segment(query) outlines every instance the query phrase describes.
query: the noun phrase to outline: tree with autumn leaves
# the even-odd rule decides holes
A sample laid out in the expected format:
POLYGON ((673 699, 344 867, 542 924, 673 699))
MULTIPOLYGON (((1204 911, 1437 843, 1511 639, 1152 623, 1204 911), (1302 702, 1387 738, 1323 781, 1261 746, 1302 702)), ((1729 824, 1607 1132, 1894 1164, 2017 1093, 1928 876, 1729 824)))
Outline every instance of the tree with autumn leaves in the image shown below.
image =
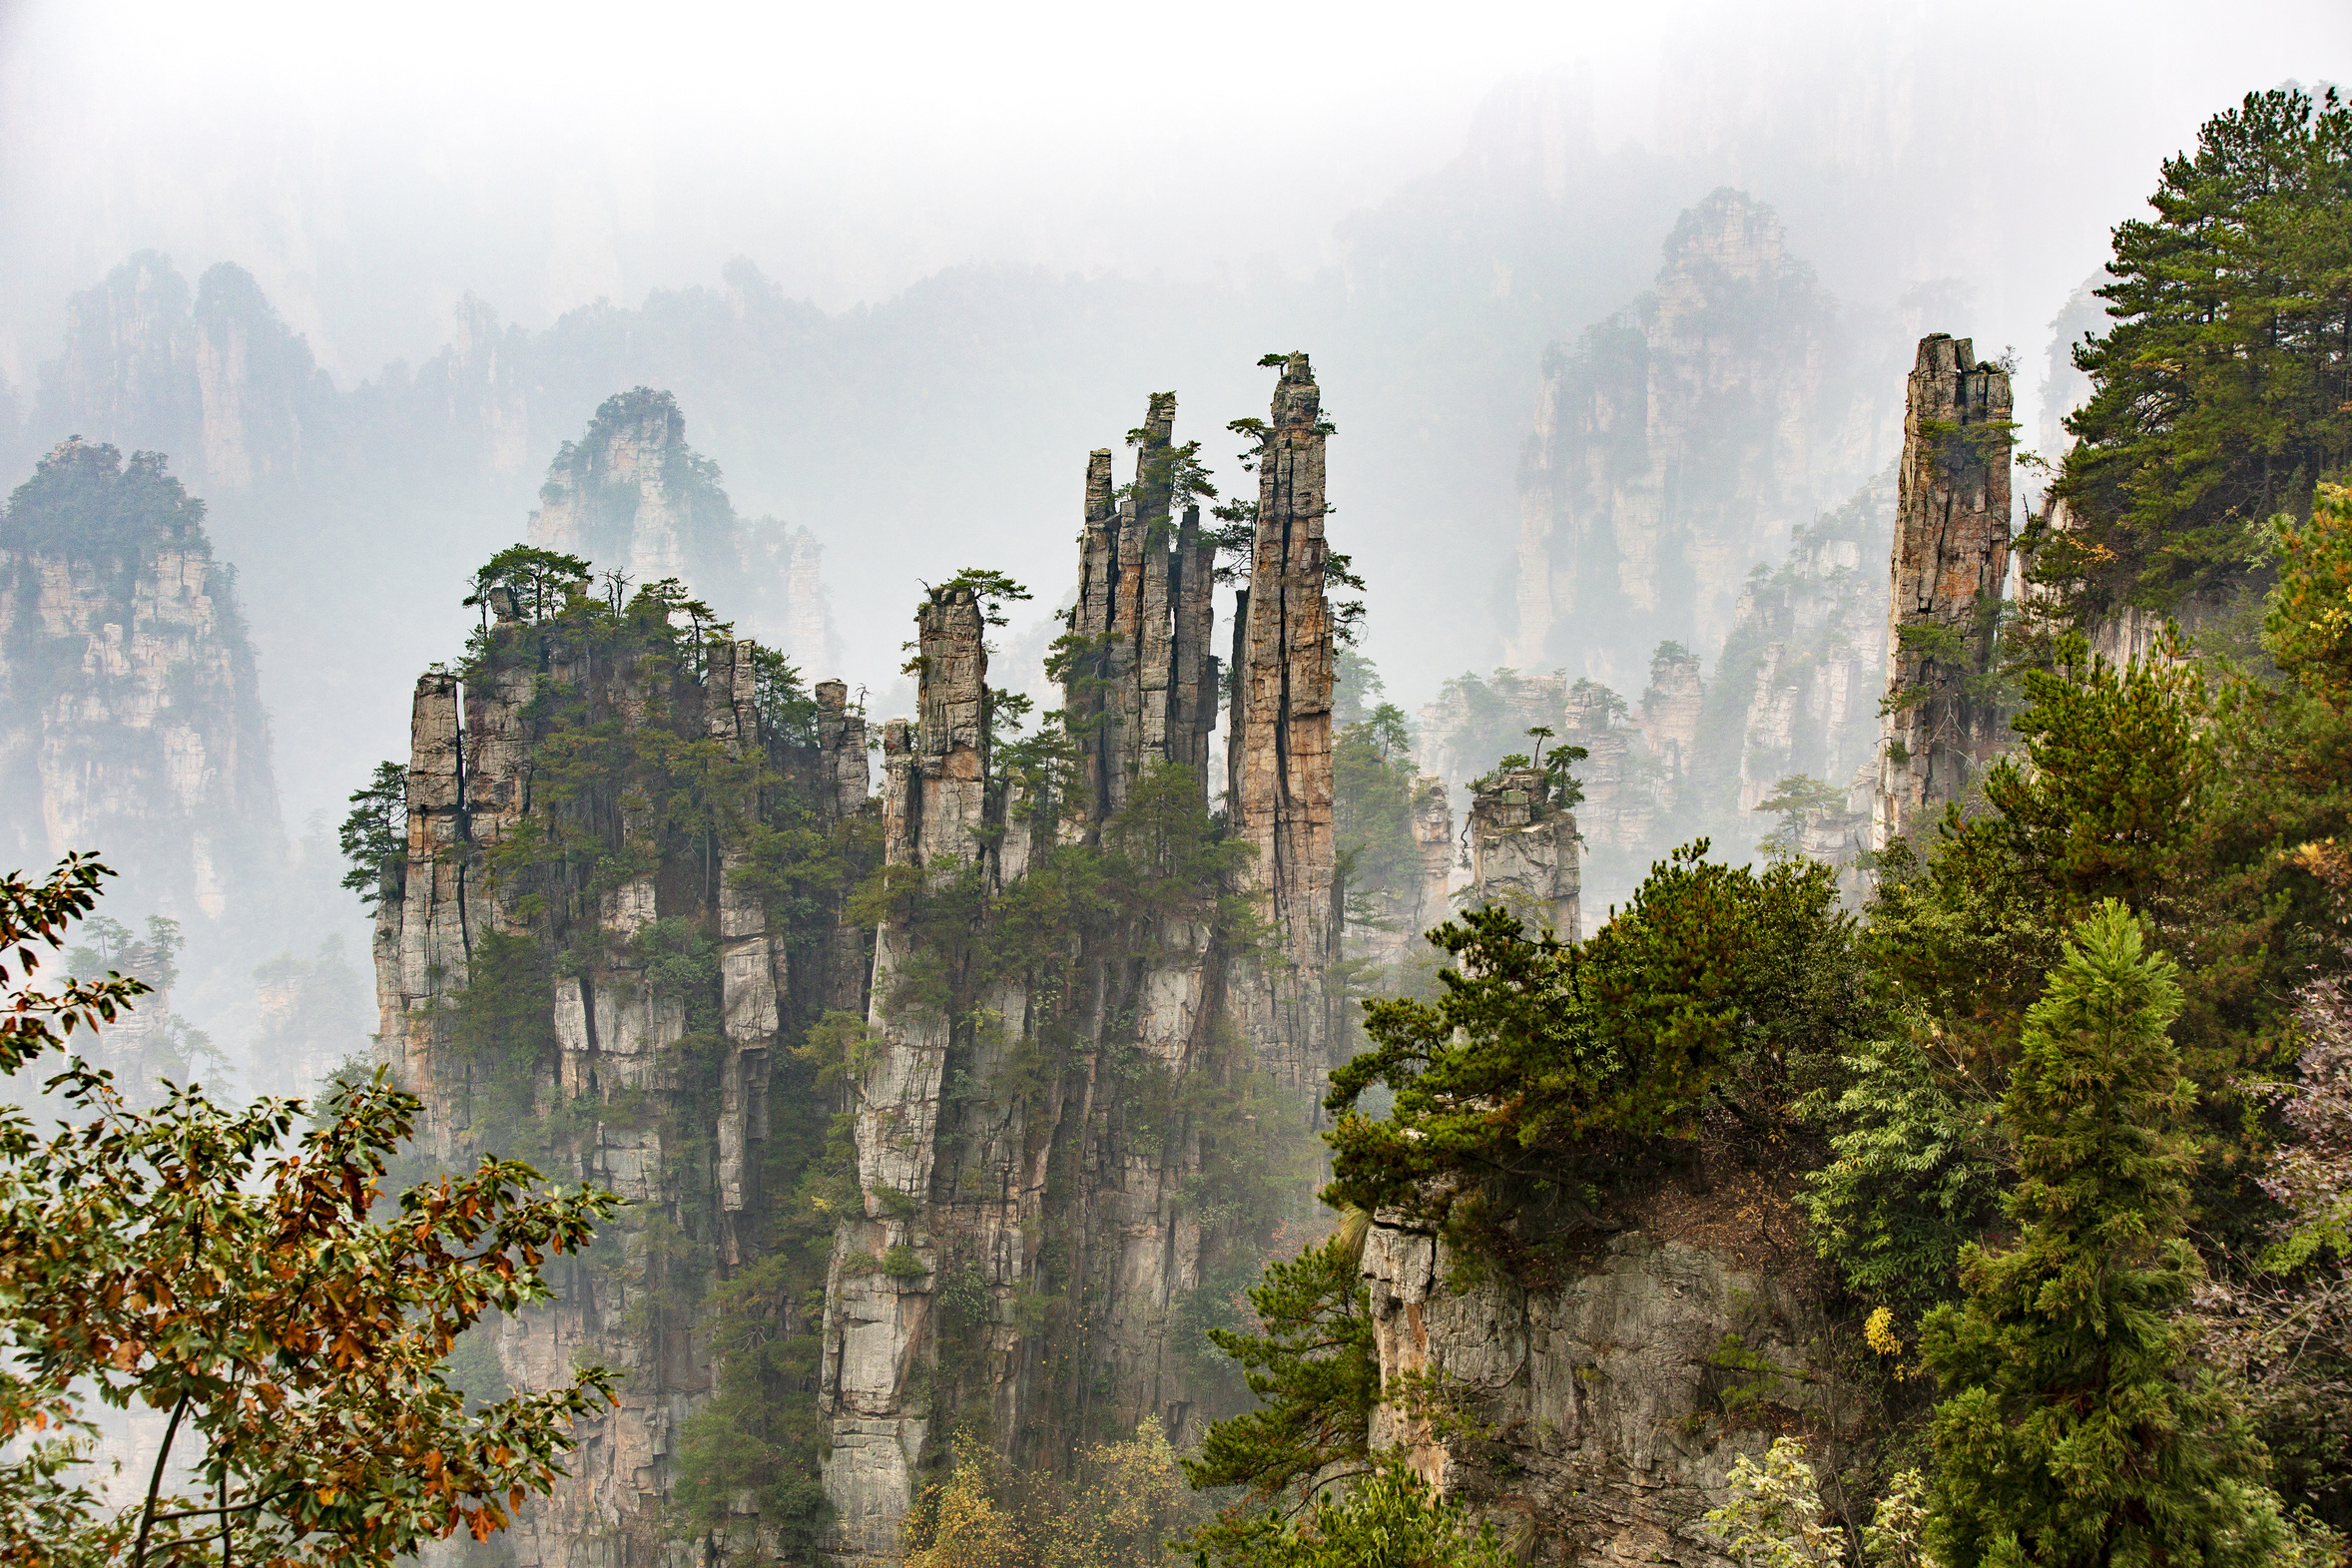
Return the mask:
MULTIPOLYGON (((610 1193, 550 1191, 530 1167, 486 1157, 472 1173, 413 1188, 389 1203, 381 1185, 389 1155, 411 1132, 420 1102, 378 1078, 337 1091, 316 1128, 296 1137, 302 1105, 278 1099, 236 1109, 179 1085, 152 1111, 132 1110, 107 1075, 70 1053, 44 1084, 59 1122, 45 1137, 25 1110, 0 1111, 0 1565, 75 1568, 98 1563, 344 1566, 383 1563, 462 1530, 484 1540, 555 1483, 573 1424, 610 1403, 609 1373, 588 1367, 561 1389, 516 1394, 472 1411, 439 1369, 456 1337, 486 1315, 548 1300, 547 1259, 581 1250, 618 1201, 610 1193), (165 1413, 162 1447, 142 1474, 100 1475, 84 1400, 165 1413)), ((131 1008, 145 987, 120 976, 41 989, 38 967, 93 906, 105 866, 76 854, 42 883, 0 877, 0 1073, 15 1075, 131 1008)))

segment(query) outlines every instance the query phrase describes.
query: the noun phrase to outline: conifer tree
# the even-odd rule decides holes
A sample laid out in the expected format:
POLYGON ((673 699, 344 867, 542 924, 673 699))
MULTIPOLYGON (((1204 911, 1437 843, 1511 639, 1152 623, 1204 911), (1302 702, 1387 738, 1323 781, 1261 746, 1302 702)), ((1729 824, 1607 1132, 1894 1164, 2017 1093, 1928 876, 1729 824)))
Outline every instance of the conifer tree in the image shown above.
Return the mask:
POLYGON ((1968 1302, 1939 1309, 1927 1322, 1922 1351, 1946 1393, 1933 1421, 1938 1469, 1930 1541, 1943 1568, 2001 1565, 2253 1564, 2289 1549, 2275 1500, 2262 1485, 2263 1453, 2224 1394, 2187 1363, 2195 1326, 2177 1315, 2203 1271, 2184 1236, 2195 1153, 2179 1122, 2192 1099, 2167 1029, 2182 1004, 2173 961, 2149 948, 2138 918, 2110 899, 2077 924, 2043 997, 2028 1013, 2021 1059, 2002 1108, 2020 1173, 2007 1207, 2021 1230, 2015 1245, 1999 1253, 1970 1249, 1963 1263, 1968 1302))

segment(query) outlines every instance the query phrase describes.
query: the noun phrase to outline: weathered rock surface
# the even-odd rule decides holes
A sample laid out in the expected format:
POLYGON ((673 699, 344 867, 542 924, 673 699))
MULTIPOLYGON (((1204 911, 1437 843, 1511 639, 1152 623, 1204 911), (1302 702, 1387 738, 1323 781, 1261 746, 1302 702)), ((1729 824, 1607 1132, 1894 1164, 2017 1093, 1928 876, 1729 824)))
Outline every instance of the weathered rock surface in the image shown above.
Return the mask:
MULTIPOLYGON (((1758 1415, 1803 1424, 1837 1396, 1819 1363, 1826 1326, 1802 1266, 1778 1254, 1751 1214, 1745 1226, 1650 1223, 1595 1237, 1558 1270, 1558 1283, 1533 1291, 1495 1280, 1461 1293, 1448 1286, 1453 1261, 1440 1241, 1381 1222, 1373 1225, 1363 1257, 1384 1388, 1414 1376, 1485 1432, 1485 1440, 1439 1434, 1402 1403, 1377 1409, 1372 1441, 1406 1447, 1415 1469, 1491 1520, 1524 1561, 1555 1568, 1650 1564, 1729 1568, 1698 1516, 1723 1501, 1735 1456, 1762 1451, 1772 1434, 1751 1425, 1758 1415)), ((1714 1205, 1713 1221, 1730 1219, 1727 1202, 1714 1205)))
MULTIPOLYGON (((1321 967, 1272 981, 1222 948, 1208 925, 1183 911, 1137 914, 1141 929, 1060 928, 1056 940, 956 986, 952 1004, 902 995, 895 976, 928 959, 920 916, 894 916, 880 929, 870 1018, 876 1048, 858 1081, 858 1156, 866 1213, 840 1230, 829 1279, 821 1395, 831 1428, 824 1482, 836 1514, 828 1549, 845 1565, 894 1561, 920 1472, 940 1459, 942 1405, 985 1411, 992 1441, 1019 1464, 1065 1466, 1080 1435, 1128 1431, 1150 1414, 1181 1444, 1202 1420, 1175 1317, 1222 1243, 1184 1199, 1219 1131, 1198 1123, 1175 1139, 1136 1136, 1137 1094, 1239 1069, 1222 1042, 1236 1021, 1264 1059, 1294 1060, 1302 1034, 1330 1016, 1321 967)), ((1024 878, 1060 846, 1130 848, 1125 811, 1206 813, 1209 746, 1219 680, 1211 654, 1213 555, 1193 510, 1170 523, 1174 398, 1164 393, 1149 401, 1130 492, 1115 500, 1109 449, 1088 456, 1065 707, 1079 759, 1073 799, 1038 798, 992 765, 983 617, 968 588, 938 590, 918 611, 918 720, 884 726, 884 858, 925 888, 1018 899, 1024 878)), ((1322 597, 1322 432, 1303 355, 1284 372, 1254 566, 1265 609, 1242 615, 1245 707, 1236 722, 1260 749, 1235 761, 1236 795, 1255 802, 1254 841, 1277 874, 1253 879, 1291 954, 1338 938, 1330 854, 1329 624, 1322 597), (1288 929, 1304 899, 1323 914, 1305 949, 1288 929)), ((973 904, 984 942, 994 915, 973 904)))
POLYGON ((1872 839, 1878 847, 1908 835, 1946 802, 1960 800, 2005 741, 1995 704, 1969 689, 1992 660, 1998 606, 2008 577, 2012 526, 2010 380, 2005 369, 1976 360, 1971 340, 1938 333, 1922 338, 1908 388, 1890 581, 1885 666, 1888 705, 1882 728, 1872 839))
POLYGON ((465 1161, 484 1136, 512 1138, 516 1114, 558 1114, 582 1133, 566 1148, 567 1178, 608 1188, 632 1203, 588 1258, 556 1262, 557 1302, 498 1323, 494 1348, 514 1387, 552 1387, 584 1356, 621 1371, 619 1405, 585 1432, 560 1487, 507 1537, 524 1568, 574 1568, 649 1560, 665 1537, 682 1427, 715 1385, 708 1324, 687 1311, 699 1293, 698 1256, 723 1276, 751 1261, 762 1236, 761 1146, 769 1135, 774 1059, 827 1004, 864 995, 865 944, 821 898, 815 930, 796 930, 744 882, 749 829, 774 821, 826 831, 868 810, 863 723, 838 681, 819 688, 813 737, 779 734, 763 716, 763 662, 754 644, 717 637, 688 644, 685 657, 643 658, 560 621, 530 621, 502 594, 482 652, 464 675, 433 669, 415 683, 406 791, 407 852, 377 920, 375 952, 380 1044, 397 1078, 424 1099, 419 1140, 433 1159, 465 1161), (543 746, 567 709, 558 692, 640 758, 708 744, 742 782, 717 809, 710 835, 679 839, 641 787, 571 798, 543 787, 543 746), (484 974, 508 1010, 544 996, 541 1024, 491 1043, 461 1037, 458 1002, 484 974), (534 847, 557 840, 625 851, 617 877, 592 894, 534 847), (716 980, 707 999, 655 968, 691 937, 708 943, 716 980), (518 955, 559 950, 574 958, 543 970, 518 955), (709 1009, 689 1055, 693 1005, 709 1009))
POLYGON ((1256 963, 1235 988, 1237 1014, 1262 1066, 1288 1087, 1319 1085, 1338 1037, 1337 999, 1325 979, 1340 938, 1332 784, 1333 622, 1326 594, 1325 487, 1326 428, 1308 356, 1293 353, 1282 370, 1257 466, 1260 484, 1250 587, 1236 617, 1236 709, 1228 728, 1229 809, 1236 834, 1257 847, 1252 876, 1265 914, 1279 933, 1281 963, 1256 963))
POLYGON ((1536 769, 1499 772, 1475 789, 1469 820, 1473 876, 1469 901, 1475 905, 1496 904, 1516 915, 1531 931, 1551 930, 1562 942, 1580 939, 1578 896, 1581 887, 1576 816, 1550 800, 1548 778, 1536 769))

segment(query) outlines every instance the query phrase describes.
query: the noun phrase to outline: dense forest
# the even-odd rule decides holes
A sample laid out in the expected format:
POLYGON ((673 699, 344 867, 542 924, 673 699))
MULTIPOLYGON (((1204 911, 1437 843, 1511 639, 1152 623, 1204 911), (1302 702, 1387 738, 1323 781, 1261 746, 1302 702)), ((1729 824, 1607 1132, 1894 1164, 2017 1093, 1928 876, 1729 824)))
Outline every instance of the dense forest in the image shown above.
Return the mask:
MULTIPOLYGON (((1326 414, 1305 353, 1273 354, 1270 414, 1230 423, 1257 496, 1220 496, 1162 392, 1129 434, 1133 480, 1090 453, 1077 595, 1049 657, 1058 711, 986 683, 993 638, 1028 591, 998 570, 939 572, 905 646, 919 715, 873 724, 849 690, 756 644, 676 576, 649 581, 597 444, 628 415, 680 428, 659 393, 617 396, 561 458, 591 552, 518 543, 473 573, 470 642, 415 683, 410 753, 361 782, 339 833, 349 887, 376 915, 379 1051, 310 1098, 236 1106, 195 1086, 204 1044, 183 1029, 108 1064, 73 1053, 132 1025, 171 980, 177 929, 95 916, 107 867, 81 854, 0 894, 0 1068, 70 1118, 0 1117, 0 1563, 319 1563, 887 1562, 938 1568, 1318 1567, 1649 1560, 1928 1565, 2342 1563, 2352 1526, 2352 107, 2282 88, 2212 118, 2113 242, 2101 322, 2070 350, 2089 388, 2019 537, 2019 592, 1890 632, 1887 722, 1948 703, 1999 734, 1998 754, 1912 830, 1837 864, 1805 836, 1838 792, 1800 773, 1756 793, 1780 826, 1756 857, 1698 836, 1655 861, 1603 915, 1486 895, 1491 825, 1589 820, 1613 693, 1555 682, 1572 723, 1521 725, 1516 672, 1456 682, 1471 797, 1461 888, 1446 790, 1352 635, 1380 603, 1324 539, 1326 414), (1595 1355, 1560 1406, 1537 1384, 1547 1344, 1631 1337, 1659 1283, 1726 1304, 1664 1401, 1595 1355), (100 1481, 95 1399, 160 1431, 145 1473, 100 1481), (1585 1476, 1672 1468, 1673 1507, 1586 1498, 1585 1476), (1209 651, 1217 587, 1240 588, 1229 660, 1209 651), (1617 1398, 1648 1411, 1637 1440, 1592 1415, 1617 1398)), ((82 549, 117 598, 161 549, 210 559, 161 457, 74 444, 45 463, 0 519, 8 593, 37 587, 39 549, 82 549)), ((1912 429, 1946 476, 2009 463, 2012 425, 1912 429)), ((679 444, 667 457, 683 517, 722 514, 717 474, 679 444)), ((11 679, 78 680, 57 639, 11 679)))

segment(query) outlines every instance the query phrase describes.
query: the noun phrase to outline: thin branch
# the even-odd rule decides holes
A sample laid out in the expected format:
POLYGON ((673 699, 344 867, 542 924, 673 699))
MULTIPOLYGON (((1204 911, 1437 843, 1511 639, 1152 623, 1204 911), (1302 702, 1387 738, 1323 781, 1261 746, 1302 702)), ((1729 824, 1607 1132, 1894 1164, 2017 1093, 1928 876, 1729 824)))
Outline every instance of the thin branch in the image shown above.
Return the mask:
POLYGON ((192 1396, 184 1392, 174 1409, 161 1445, 144 1503, 142 1521, 134 1551, 133 1568, 143 1568, 149 1540, 155 1519, 155 1509, 160 1486, 178 1427, 192 1396))

